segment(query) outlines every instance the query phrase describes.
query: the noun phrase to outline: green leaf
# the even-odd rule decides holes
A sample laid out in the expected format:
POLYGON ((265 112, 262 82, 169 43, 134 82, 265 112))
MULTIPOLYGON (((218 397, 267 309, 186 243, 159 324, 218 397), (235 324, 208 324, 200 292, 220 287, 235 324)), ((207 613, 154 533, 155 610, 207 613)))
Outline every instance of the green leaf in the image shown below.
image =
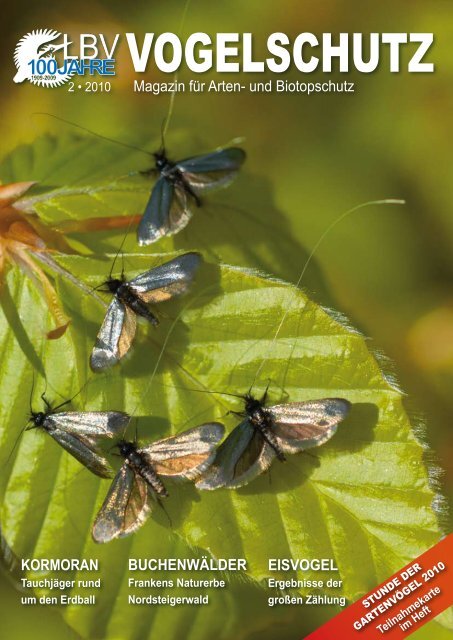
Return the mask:
MULTIPOLYGON (((159 508, 136 536, 98 547, 90 539, 90 526, 109 484, 91 475, 44 434, 25 432, 2 479, 3 506, 1 516, 3 535, 18 557, 99 557, 104 588, 98 594, 100 607, 68 607, 63 614, 83 637, 116 638, 120 619, 123 637, 156 637, 166 629, 165 638, 179 637, 186 624, 194 640, 212 637, 213 633, 222 638, 251 637, 257 626, 280 621, 288 638, 314 628, 335 611, 330 607, 273 608, 267 607, 268 558, 334 558, 339 571, 322 575, 343 580, 342 588, 334 593, 354 600, 439 540, 441 535, 433 505, 435 498, 423 459, 425 450, 417 439, 403 406, 402 392, 383 373, 363 337, 289 284, 243 269, 205 264, 190 296, 159 307, 162 323, 157 331, 141 325, 131 356, 121 368, 97 377, 88 372, 88 357, 105 310, 91 296, 82 296, 72 283, 59 279, 59 293, 73 322, 66 336, 55 342, 42 340, 47 320, 39 296, 17 271, 11 271, 7 282, 12 298, 0 317, 1 397, 8 398, 0 413, 1 454, 6 458, 27 418, 32 365, 42 363, 48 377, 47 396, 52 400, 73 395, 89 380, 73 404, 76 409, 124 409, 138 417, 139 437, 145 442, 209 420, 222 419, 230 432, 238 421, 226 411, 241 410, 241 400, 203 392, 207 390, 246 394, 263 362, 253 391, 259 395, 271 380, 271 401, 297 401, 332 396, 347 398, 354 404, 350 415, 329 443, 304 455, 292 456, 286 464, 275 462, 270 472, 237 491, 196 492, 192 485, 168 486, 171 496, 165 506, 173 524, 159 508), (153 614, 148 608, 131 608, 126 599, 128 557, 189 556, 194 553, 248 559, 247 583, 232 583, 228 591, 212 593, 213 611, 161 608, 153 614), (227 607, 230 625, 220 624, 216 612, 227 607), (151 374, 167 337, 168 341, 154 379, 151 374), (285 321, 275 342, 275 331, 286 311, 285 321)), ((109 259, 59 256, 57 261, 92 287, 101 282, 109 268, 109 259)), ((126 255, 125 270, 130 277, 170 256, 126 255)), ((319 574, 309 571, 296 574, 271 574, 277 578, 319 579, 319 574)), ((37 406, 45 383, 37 379, 32 403, 37 406)))

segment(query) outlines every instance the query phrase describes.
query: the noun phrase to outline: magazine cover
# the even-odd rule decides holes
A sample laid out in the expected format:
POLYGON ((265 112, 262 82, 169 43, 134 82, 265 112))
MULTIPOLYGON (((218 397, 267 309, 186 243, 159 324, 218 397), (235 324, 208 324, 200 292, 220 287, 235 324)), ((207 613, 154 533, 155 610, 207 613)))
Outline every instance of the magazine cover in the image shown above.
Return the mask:
POLYGON ((453 495, 453 262, 451 5, 443 2, 380 3, 209 0, 18 2, 3 7, 1 50, 0 257, 0 585, 1 637, 10 640, 283 640, 453 639, 453 533, 449 506, 453 495))

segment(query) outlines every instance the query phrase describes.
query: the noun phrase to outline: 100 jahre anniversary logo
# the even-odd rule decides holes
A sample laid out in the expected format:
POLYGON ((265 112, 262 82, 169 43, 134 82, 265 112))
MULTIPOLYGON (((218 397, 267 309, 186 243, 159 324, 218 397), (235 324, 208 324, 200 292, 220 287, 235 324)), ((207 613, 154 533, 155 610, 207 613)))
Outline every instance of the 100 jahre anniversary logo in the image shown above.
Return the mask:
POLYGON ((21 83, 27 80, 35 85, 52 88, 63 85, 73 76, 93 75, 110 76, 115 75, 115 60, 113 56, 119 35, 117 35, 110 46, 105 38, 101 33, 98 37, 94 34, 80 34, 79 47, 79 55, 72 54, 74 43, 68 35, 51 29, 39 29, 31 32, 22 37, 15 48, 14 59, 17 71, 13 79, 15 83, 21 83), (101 48, 104 55, 100 55, 101 48))

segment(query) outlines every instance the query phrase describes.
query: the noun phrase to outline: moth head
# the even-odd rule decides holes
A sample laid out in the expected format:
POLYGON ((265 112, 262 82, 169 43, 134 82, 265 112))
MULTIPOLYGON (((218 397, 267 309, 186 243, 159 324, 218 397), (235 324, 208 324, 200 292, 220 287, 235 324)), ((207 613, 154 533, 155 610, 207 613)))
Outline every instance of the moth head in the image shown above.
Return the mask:
POLYGON ((152 154, 153 155, 155 160, 155 165, 158 170, 160 170, 164 168, 168 161, 164 150, 160 150, 152 154))
POLYGON ((125 440, 120 440, 117 444, 116 446, 118 449, 120 453, 123 458, 127 458, 130 454, 134 453, 137 449, 136 444, 125 440))
POLYGON ((114 278, 110 278, 104 283, 108 290, 110 292, 114 294, 118 291, 119 287, 123 284, 123 279, 114 278))
POLYGON ((46 417, 46 413, 42 412, 31 412, 29 420, 29 425, 26 429, 26 430, 30 430, 36 428, 42 427, 44 423, 46 417))
POLYGON ((245 409, 248 414, 253 413, 253 412, 262 408, 262 402, 254 397, 249 393, 247 393, 244 397, 245 405, 245 409))

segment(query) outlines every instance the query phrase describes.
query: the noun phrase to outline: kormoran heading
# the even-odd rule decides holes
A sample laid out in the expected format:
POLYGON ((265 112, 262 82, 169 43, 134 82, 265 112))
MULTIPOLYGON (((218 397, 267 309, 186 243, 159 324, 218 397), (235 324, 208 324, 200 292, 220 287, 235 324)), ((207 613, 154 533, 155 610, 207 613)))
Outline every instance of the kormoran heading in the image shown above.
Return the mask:
POLYGON ((99 571, 99 559, 86 559, 64 558, 55 559, 39 558, 27 558, 21 560, 21 566, 23 571, 99 571))

